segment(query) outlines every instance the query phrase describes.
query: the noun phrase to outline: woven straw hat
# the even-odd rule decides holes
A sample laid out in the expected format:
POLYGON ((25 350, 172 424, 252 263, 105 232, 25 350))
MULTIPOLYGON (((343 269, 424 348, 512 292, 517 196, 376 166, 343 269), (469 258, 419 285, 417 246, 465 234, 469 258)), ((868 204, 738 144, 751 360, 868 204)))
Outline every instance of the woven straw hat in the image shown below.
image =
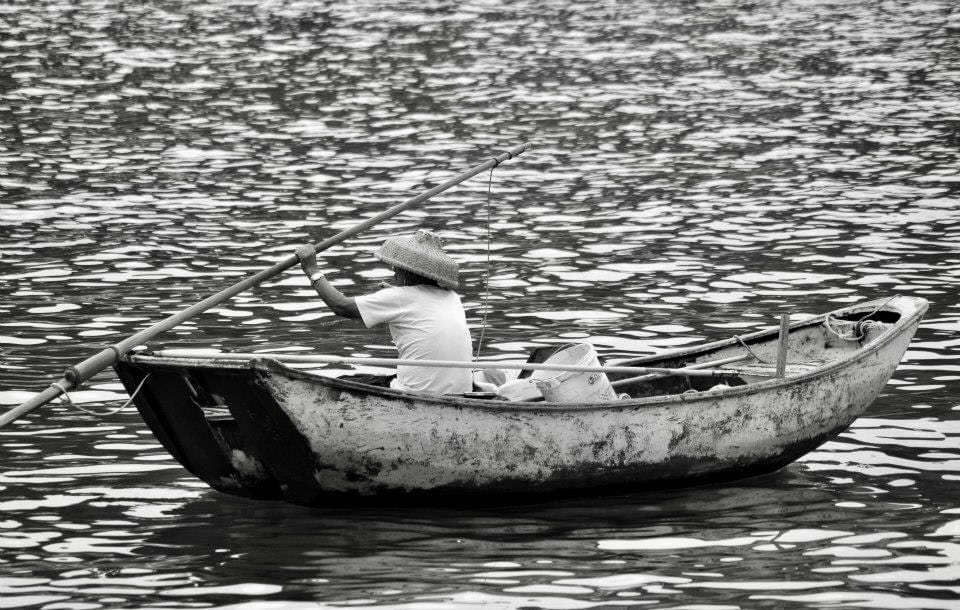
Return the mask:
POLYGON ((426 230, 420 229, 412 236, 387 238, 375 255, 378 259, 391 266, 401 268, 436 281, 439 285, 449 288, 456 288, 459 284, 458 264, 442 250, 443 242, 439 236, 426 230))

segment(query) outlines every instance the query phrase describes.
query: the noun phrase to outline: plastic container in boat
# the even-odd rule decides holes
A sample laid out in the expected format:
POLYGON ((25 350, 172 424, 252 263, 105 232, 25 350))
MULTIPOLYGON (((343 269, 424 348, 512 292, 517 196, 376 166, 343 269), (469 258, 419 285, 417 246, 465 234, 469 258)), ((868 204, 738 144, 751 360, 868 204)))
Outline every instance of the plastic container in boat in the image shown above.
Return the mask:
POLYGON ((543 395, 536 385, 528 378, 518 379, 506 383, 498 388, 498 394, 501 398, 512 401, 532 401, 541 399, 543 395))
MULTIPOLYGON (((605 373, 601 372, 546 371, 538 370, 531 375, 529 380, 537 385, 546 402, 588 403, 618 400, 618 395, 611 385, 605 373)), ((561 349, 546 360, 544 364, 553 364, 596 367, 600 366, 598 355, 590 344, 574 344, 561 349)))

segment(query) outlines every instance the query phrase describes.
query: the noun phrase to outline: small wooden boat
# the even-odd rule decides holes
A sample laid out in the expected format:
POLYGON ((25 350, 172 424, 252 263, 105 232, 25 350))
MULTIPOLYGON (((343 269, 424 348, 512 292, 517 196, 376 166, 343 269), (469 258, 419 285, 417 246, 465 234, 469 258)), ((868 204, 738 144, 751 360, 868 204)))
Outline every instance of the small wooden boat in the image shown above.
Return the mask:
POLYGON ((674 352, 632 359, 617 365, 681 368, 724 362, 731 375, 718 385, 717 378, 648 375, 630 380, 629 373, 610 374, 610 380, 631 398, 590 404, 503 401, 464 396, 432 396, 399 392, 298 370, 267 357, 238 362, 213 358, 170 358, 141 353, 126 356, 114 366, 142 416, 163 446, 188 470, 217 490, 239 495, 317 505, 368 498, 468 497, 476 498, 577 493, 704 483, 764 473, 780 468, 840 433, 874 401, 899 363, 928 305, 922 298, 897 296, 851 306, 789 325, 786 375, 773 377, 779 332, 763 331, 674 352))

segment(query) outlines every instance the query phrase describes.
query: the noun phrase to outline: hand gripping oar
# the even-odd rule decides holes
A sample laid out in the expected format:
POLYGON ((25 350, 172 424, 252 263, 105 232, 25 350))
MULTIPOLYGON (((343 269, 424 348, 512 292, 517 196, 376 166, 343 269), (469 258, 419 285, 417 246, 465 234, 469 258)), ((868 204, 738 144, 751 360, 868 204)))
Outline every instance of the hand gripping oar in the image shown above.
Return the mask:
MULTIPOLYGON (((182 323, 242 292, 298 264, 299 259, 293 254, 287 258, 161 321, 67 369, 62 379, 18 406, 0 416, 0 428, 64 393, 79 386, 88 379, 115 363, 133 348, 182 323)), ((492 168, 528 150, 530 144, 522 144, 512 149, 496 156, 421 194, 389 208, 383 212, 335 235, 313 246, 316 253, 325 250, 488 169, 492 168)))

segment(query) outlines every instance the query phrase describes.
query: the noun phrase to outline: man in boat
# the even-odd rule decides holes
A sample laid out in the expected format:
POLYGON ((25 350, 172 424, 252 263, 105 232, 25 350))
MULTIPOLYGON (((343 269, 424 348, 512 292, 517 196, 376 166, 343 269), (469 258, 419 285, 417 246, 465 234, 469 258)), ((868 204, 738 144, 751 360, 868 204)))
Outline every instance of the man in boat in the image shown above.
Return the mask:
MULTIPOLYGON (((460 298, 454 290, 459 284, 458 264, 443 251, 441 237, 425 230, 418 230, 414 236, 389 237, 374 255, 394 270, 396 284, 366 295, 350 298, 331 285, 319 269, 314 249, 310 245, 301 246, 296 252, 302 268, 320 297, 336 315, 362 321, 367 328, 386 323, 402 360, 448 360, 465 362, 471 360, 471 340, 460 298)), ((399 366, 395 376, 356 375, 342 378, 404 391, 450 394, 472 391, 472 376, 469 369, 410 366, 399 366)))

